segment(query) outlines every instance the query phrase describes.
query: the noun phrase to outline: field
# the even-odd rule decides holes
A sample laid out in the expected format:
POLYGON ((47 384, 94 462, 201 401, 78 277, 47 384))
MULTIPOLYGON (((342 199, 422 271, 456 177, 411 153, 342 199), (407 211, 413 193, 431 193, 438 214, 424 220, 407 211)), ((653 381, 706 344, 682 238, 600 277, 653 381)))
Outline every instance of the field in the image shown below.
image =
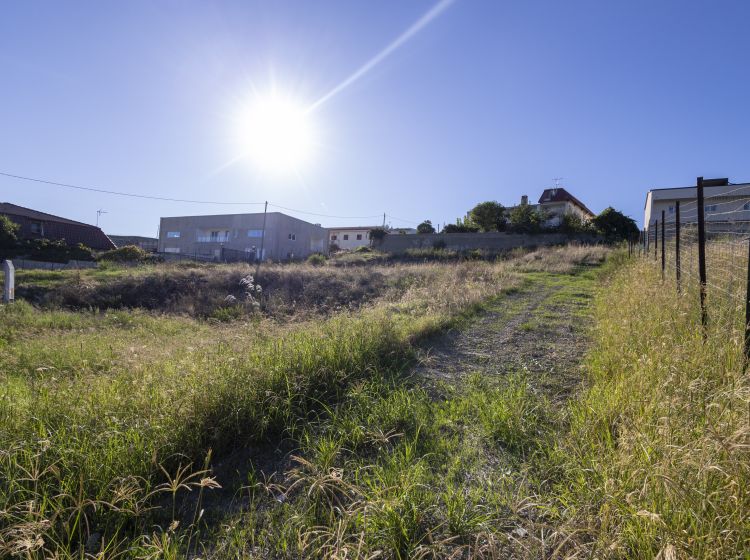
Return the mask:
POLYGON ((24 558, 334 558, 741 557, 748 544, 748 472, 747 391, 737 339, 715 332, 705 347, 686 299, 668 298, 649 262, 628 262, 620 252, 597 247, 567 247, 510 254, 505 260, 391 264, 376 261, 337 266, 277 265, 263 269, 257 279, 246 266, 162 266, 59 273, 28 271, 18 275, 28 300, 0 308, 0 555, 24 558))

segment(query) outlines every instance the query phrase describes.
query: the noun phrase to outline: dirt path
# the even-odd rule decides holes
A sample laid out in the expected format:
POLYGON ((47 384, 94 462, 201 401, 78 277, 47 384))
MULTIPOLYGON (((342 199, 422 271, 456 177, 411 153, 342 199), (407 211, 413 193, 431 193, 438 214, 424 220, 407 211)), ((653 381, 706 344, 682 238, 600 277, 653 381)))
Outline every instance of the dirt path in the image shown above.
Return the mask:
POLYGON ((553 402, 567 399, 580 381, 580 360, 587 347, 586 333, 589 320, 589 305, 592 292, 586 280, 570 276, 539 275, 530 277, 523 287, 492 302, 484 315, 464 329, 448 332, 422 351, 415 373, 436 396, 442 394, 441 387, 459 385, 468 374, 478 373, 484 376, 499 376, 513 372, 524 371, 530 376, 534 388, 544 392, 553 402))

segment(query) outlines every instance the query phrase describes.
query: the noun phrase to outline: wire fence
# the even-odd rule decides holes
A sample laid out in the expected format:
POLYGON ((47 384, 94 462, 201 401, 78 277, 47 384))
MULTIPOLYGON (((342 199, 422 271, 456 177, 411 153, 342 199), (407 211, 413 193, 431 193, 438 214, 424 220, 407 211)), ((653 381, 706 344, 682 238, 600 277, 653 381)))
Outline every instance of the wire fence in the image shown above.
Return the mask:
POLYGON ((718 188, 699 177, 693 197, 666 202, 641 233, 638 251, 644 257, 653 261, 661 270, 662 282, 673 284, 677 293, 696 290, 698 297, 695 304, 699 306, 704 337, 710 323, 726 330, 726 336, 737 337, 743 342, 746 361, 750 359, 750 185, 736 186, 725 184, 718 188))

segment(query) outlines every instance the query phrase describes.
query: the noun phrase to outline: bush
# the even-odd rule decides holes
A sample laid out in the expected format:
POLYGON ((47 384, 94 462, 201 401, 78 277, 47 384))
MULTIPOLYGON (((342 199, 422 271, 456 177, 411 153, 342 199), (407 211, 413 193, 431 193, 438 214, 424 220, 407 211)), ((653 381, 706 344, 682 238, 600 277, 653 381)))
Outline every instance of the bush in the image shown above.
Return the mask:
POLYGON ((378 227, 371 230, 369 234, 372 241, 378 242, 382 241, 388 233, 387 230, 381 227, 378 227))
POLYGON ((368 246, 361 246, 356 249, 355 248, 355 252, 360 253, 371 253, 372 251, 372 249, 368 246))
POLYGON ((306 262, 311 265, 316 266, 322 266, 326 264, 327 260, 324 254, 316 253, 311 255, 307 258, 306 262))
POLYGON ((433 248, 438 250, 445 249, 447 245, 445 240, 440 239, 435 241, 432 245, 433 248))
POLYGON ((18 241, 17 232, 20 227, 19 225, 12 221, 6 216, 0 214, 0 258, 7 258, 15 256, 18 252, 20 246, 18 241))
POLYGON ((151 262, 152 257, 149 253, 134 245, 129 245, 101 253, 96 260, 103 261, 133 263, 151 262))
POLYGON ((63 240, 33 239, 22 242, 19 252, 34 260, 62 263, 66 263, 71 260, 75 260, 90 261, 94 259, 92 250, 80 243, 74 246, 70 246, 63 240))
POLYGON ((458 223, 456 224, 448 224, 442 229, 443 233, 475 233, 479 231, 479 227, 471 224, 463 223, 458 223))

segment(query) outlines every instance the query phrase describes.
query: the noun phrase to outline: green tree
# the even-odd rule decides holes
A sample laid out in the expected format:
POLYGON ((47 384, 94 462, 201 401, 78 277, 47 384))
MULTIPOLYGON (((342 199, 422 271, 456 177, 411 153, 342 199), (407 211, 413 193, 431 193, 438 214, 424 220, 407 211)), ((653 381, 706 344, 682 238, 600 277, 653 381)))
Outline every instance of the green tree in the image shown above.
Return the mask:
POLYGON ((11 220, 6 216, 0 214, 0 258, 6 258, 15 256, 18 252, 20 248, 20 244, 17 233, 20 228, 19 225, 11 220))
POLYGON ((386 229, 381 227, 377 227, 370 230, 369 235, 371 240, 375 242, 379 242, 383 240, 388 233, 386 229))
POLYGON ((522 204, 513 208, 509 215, 510 229, 517 233, 537 233, 541 231, 545 217, 543 214, 530 205, 526 204, 522 204))
POLYGON ((594 227, 603 235, 609 239, 614 240, 618 240, 637 239, 639 231, 635 221, 629 217, 611 207, 608 207, 592 220, 594 227))
POLYGON ((428 234, 435 233, 435 229, 430 220, 426 220, 419 224, 416 229, 419 234, 428 234))
POLYGON ((561 232, 570 234, 577 233, 583 233, 592 232, 593 228, 590 223, 582 219, 579 215, 571 213, 567 213, 563 215, 559 228, 561 232))
POLYGON ((470 210, 467 216, 468 220, 480 228, 480 230, 485 232, 494 231, 502 231, 505 226, 505 208, 499 203, 495 201, 487 201, 478 204, 470 210))

